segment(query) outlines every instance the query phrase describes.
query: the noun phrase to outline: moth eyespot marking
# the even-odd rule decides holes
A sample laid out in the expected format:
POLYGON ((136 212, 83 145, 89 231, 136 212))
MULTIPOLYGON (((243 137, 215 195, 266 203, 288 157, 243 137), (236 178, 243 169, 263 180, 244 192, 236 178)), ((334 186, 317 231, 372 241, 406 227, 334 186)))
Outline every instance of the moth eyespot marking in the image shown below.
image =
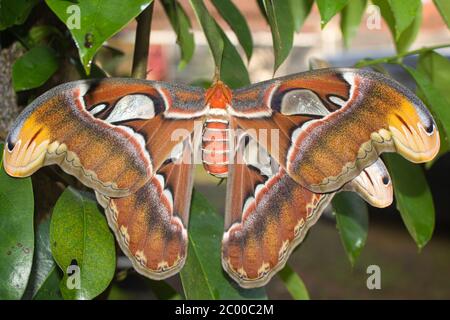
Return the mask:
POLYGON ((297 90, 292 90, 284 94, 281 103, 280 112, 285 115, 304 115, 325 116, 330 113, 316 94, 312 91, 303 89, 297 90))
POLYGON ((430 125, 425 128, 426 133, 430 136, 434 133, 435 129, 434 123, 431 123, 430 125))
POLYGON ((111 123, 120 122, 133 119, 142 119, 147 120, 153 118, 155 115, 155 109, 154 104, 152 99, 145 95, 139 94, 133 94, 125 96, 118 101, 114 107, 113 111, 110 114, 105 120, 106 122, 111 123))
POLYGON ((11 138, 11 134, 10 134, 7 139, 6 144, 6 150, 10 153, 12 153, 14 149, 15 145, 15 143, 13 143, 11 138))
POLYGON ((107 106, 107 104, 100 104, 96 106, 89 111, 90 114, 94 116, 104 110, 107 106))

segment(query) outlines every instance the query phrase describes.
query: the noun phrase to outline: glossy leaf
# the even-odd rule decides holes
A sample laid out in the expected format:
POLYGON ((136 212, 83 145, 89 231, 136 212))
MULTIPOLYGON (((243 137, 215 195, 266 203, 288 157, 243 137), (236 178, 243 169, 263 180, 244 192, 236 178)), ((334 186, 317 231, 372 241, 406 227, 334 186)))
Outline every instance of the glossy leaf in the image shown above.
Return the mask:
MULTIPOLYGON (((50 247, 50 239, 49 235, 50 229, 50 219, 47 217, 40 221, 36 229, 35 242, 35 251, 33 261, 33 265, 26 291, 23 297, 25 299, 31 299, 35 297, 55 269, 56 265, 55 261, 53 259, 50 247)), ((58 282, 54 290, 59 292, 58 282)))
MULTIPOLYGON (((422 77, 426 76, 431 84, 445 100, 446 106, 443 103, 440 107, 446 115, 449 113, 450 107, 450 90, 448 90, 448 85, 450 82, 450 61, 443 56, 433 51, 430 51, 420 55, 416 70, 423 75, 422 77)), ((441 143, 439 154, 431 162, 426 164, 426 167, 430 167, 432 163, 438 159, 442 155, 450 150, 450 140, 447 134, 450 127, 447 124, 447 131, 443 126, 441 118, 436 116, 435 119, 439 128, 441 143)), ((432 110, 433 107, 426 97, 424 92, 420 89, 420 85, 418 89, 418 94, 432 110)), ((444 117, 444 121, 450 119, 450 117, 444 117)), ((443 99, 437 99, 440 100, 444 103, 443 99)), ((438 101, 433 103, 439 103, 438 101)))
POLYGON ((220 76, 221 74, 221 80, 233 89, 239 88, 250 84, 250 80, 249 76, 248 71, 241 57, 237 51, 235 47, 226 36, 224 32, 221 30, 221 34, 223 38, 224 42, 224 48, 221 69, 220 76))
MULTIPOLYGON (((266 23, 270 25, 266 11, 265 7, 264 0, 256 0, 256 3, 261 14, 266 22, 266 23)), ((292 0, 294 1, 296 0, 292 0)))
POLYGON ((192 28, 190 20, 187 14, 182 6, 175 0, 163 0, 162 3, 164 9, 168 17, 172 27, 175 32, 177 36, 177 43, 180 48, 181 52, 181 60, 179 65, 180 69, 184 68, 187 63, 189 63, 193 55, 195 47, 194 36, 191 29, 192 28))
POLYGON ((0 0, 0 31, 10 27, 14 25, 18 25, 23 24, 29 15, 32 9, 40 0, 0 0))
POLYGON ((405 70, 413 77, 425 98, 428 104, 430 111, 435 115, 435 119, 441 124, 441 129, 440 136, 444 139, 440 142, 449 144, 450 132, 450 105, 443 94, 435 87, 427 75, 417 70, 407 66, 404 66, 405 70))
POLYGON ((309 294, 301 278, 289 265, 285 265, 285 266, 278 274, 281 279, 294 300, 310 300, 309 294))
POLYGON ((447 25, 448 28, 450 28, 450 1, 446 0, 433 0, 434 3, 438 9, 443 19, 447 25))
POLYGON ((434 51, 427 51, 419 56, 417 67, 417 71, 421 73, 426 74, 435 88, 439 90, 440 94, 444 96, 447 101, 450 102, 450 90, 448 90, 448 85, 450 82, 450 60, 447 58, 434 51))
POLYGON ((58 60, 54 51, 50 47, 42 46, 36 46, 15 61, 12 72, 12 79, 14 90, 19 91, 26 90, 38 87, 44 84, 54 73, 58 68, 58 60))
POLYGON ((246 67, 234 45, 230 42, 226 35, 209 13, 202 0, 189 0, 195 12, 204 32, 214 59, 216 69, 219 73, 220 79, 232 88, 244 86, 250 83, 248 72, 246 67))
POLYGON ((275 58, 274 71, 275 72, 288 56, 293 46, 294 26, 293 18, 290 7, 290 2, 286 1, 264 0, 265 11, 267 15, 272 35, 273 45, 275 58))
POLYGON ((310 12, 312 8, 314 1, 312 0, 289 0, 290 4, 290 8, 292 13, 294 26, 294 31, 299 32, 310 12))
POLYGON ((389 2, 389 0, 372 0, 373 4, 377 5, 380 8, 381 14, 388 25, 395 42, 396 49, 398 53, 406 53, 416 38, 422 21, 422 7, 421 5, 416 8, 416 12, 411 24, 403 30, 401 34, 397 36, 398 31, 396 30, 400 30, 404 27, 402 25, 401 28, 396 27, 396 17, 395 17, 389 2))
POLYGON ((405 29, 407 30, 404 31, 396 42, 396 49, 398 53, 403 53, 407 52, 416 39, 419 32, 422 21, 423 16, 422 13, 422 6, 419 6, 417 10, 415 18, 410 26, 405 29))
POLYGON ((204 196, 199 193, 194 191, 189 229, 189 245, 186 263, 180 274, 186 299, 190 300, 207 299, 267 299, 264 288, 254 289, 242 289, 227 276, 223 270, 221 264, 221 242, 223 231, 223 220, 212 207, 204 196))
POLYGON ((115 254, 115 243, 111 232, 108 227, 105 217, 100 212, 96 202, 72 188, 67 188, 60 197, 55 205, 51 221, 50 232, 51 250, 54 258, 64 274, 60 287, 64 299, 93 299, 107 288, 114 275, 116 265, 115 254), (79 266, 79 272, 70 270, 68 266, 79 266), (73 288, 75 283, 79 283, 79 289, 73 288))
POLYGON ((360 25, 365 9, 367 5, 367 0, 353 0, 348 3, 344 8, 341 13, 340 26, 344 41, 344 45, 348 48, 352 39, 356 35, 360 25))
POLYGON ((222 36, 220 28, 213 18, 209 13, 203 1, 204 0, 190 0, 191 5, 203 30, 213 56, 216 68, 220 68, 222 65, 222 58, 225 44, 222 36))
POLYGON ((435 219, 435 214, 432 196, 421 167, 408 161, 396 154, 385 154, 383 158, 389 170, 393 184, 397 209, 399 210, 404 223, 407 229, 419 248, 422 249, 431 238, 434 229, 435 219))
POLYGON ((54 265, 43 283, 39 288, 35 295, 34 294, 33 300, 63 300, 60 288, 60 283, 62 278, 56 265, 54 265))
MULTIPOLYGON (((33 259, 34 243, 33 217, 34 211, 33 191, 30 178, 20 179, 9 177, 4 170, 2 161, 0 161, 0 300, 7 299, 20 299, 24 293, 31 271, 33 259)), ((0 144, 0 158, 3 154, 3 144, 0 144)))
POLYGON ((366 203, 355 193, 349 192, 342 192, 335 195, 333 199, 332 204, 336 217, 337 227, 339 231, 341 240, 348 257, 352 266, 354 265, 362 250, 366 243, 368 231, 368 211, 366 203))
POLYGON ((421 5, 421 0, 411 0, 407 1, 401 0, 388 0, 388 2, 395 20, 395 39, 398 40, 402 34, 413 22, 417 14, 418 10, 421 5))
POLYGON ((235 34, 246 55, 248 60, 251 58, 253 49, 253 42, 252 38, 251 33, 246 20, 238 9, 231 0, 210 0, 222 17, 228 24, 235 34))
POLYGON ((68 28, 71 33, 79 52, 80 58, 87 73, 89 74, 92 61, 96 52, 103 44, 108 39, 122 29, 151 3, 153 0, 126 0, 126 6, 122 0, 110 0, 106 1, 98 0, 79 0, 75 2, 67 0, 45 0, 48 6, 68 28))
POLYGON ((349 1, 350 0, 316 0, 317 6, 318 6, 321 18, 321 24, 322 28, 338 13, 346 6, 349 1))

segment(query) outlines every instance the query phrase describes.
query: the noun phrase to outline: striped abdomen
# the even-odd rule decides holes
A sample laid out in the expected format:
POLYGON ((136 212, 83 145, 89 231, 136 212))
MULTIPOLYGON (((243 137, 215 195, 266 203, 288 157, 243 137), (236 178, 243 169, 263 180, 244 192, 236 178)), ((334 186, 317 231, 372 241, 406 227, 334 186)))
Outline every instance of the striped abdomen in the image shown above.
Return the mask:
POLYGON ((206 120, 203 130, 202 141, 202 159, 205 170, 209 173, 217 177, 222 178, 227 176, 228 170, 229 138, 229 130, 228 121, 219 119, 206 120))

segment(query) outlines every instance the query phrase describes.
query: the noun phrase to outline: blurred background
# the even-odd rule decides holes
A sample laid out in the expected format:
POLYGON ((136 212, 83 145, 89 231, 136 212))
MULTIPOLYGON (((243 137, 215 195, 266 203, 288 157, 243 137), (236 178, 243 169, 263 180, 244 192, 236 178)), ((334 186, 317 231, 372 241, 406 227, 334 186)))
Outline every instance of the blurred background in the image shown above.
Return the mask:
MULTIPOLYGON (((291 256, 289 263, 302 277, 312 298, 321 299, 329 298, 346 299, 379 298, 450 299, 450 196, 450 153, 438 160, 427 173, 436 209, 436 228, 433 238, 420 253, 404 226, 395 205, 383 210, 371 208, 368 241, 354 267, 351 267, 341 243, 334 218, 330 215, 324 215, 310 231, 306 240, 291 256), (381 290, 368 290, 366 286, 367 267, 374 264, 380 266, 382 275, 381 290)), ((352 42, 351 49, 344 49, 338 17, 334 17, 321 31, 319 12, 315 6, 299 33, 295 34, 293 51, 277 71, 275 77, 308 70, 310 58, 324 59, 334 66, 351 66, 360 59, 381 57, 396 54, 389 29, 373 6, 368 6, 357 35, 352 42)), ((176 42, 176 37, 160 4, 156 2, 151 32, 148 79, 179 82, 188 84, 211 80, 214 70, 214 64, 205 38, 187 1, 181 2, 191 19, 197 46, 192 60, 182 71, 178 67, 180 55, 176 42)), ((248 65, 252 83, 273 78, 273 50, 270 30, 254 1, 234 1, 248 21, 254 39, 254 53, 248 65)), ((450 33, 432 1, 423 1, 423 21, 421 29, 412 49, 450 42, 450 33)), ((130 73, 135 37, 135 25, 131 24, 110 40, 110 45, 121 50, 124 55, 108 61, 108 65, 101 66, 115 76, 126 76, 130 73)), ((218 185, 219 180, 207 175, 200 165, 196 173, 196 189, 202 191, 223 215, 226 184, 218 185)), ((278 277, 274 277, 266 289, 271 299, 289 299, 290 295, 278 277)), ((414 89, 414 83, 400 67, 385 66, 394 77, 414 89)), ((208 1, 207 6, 235 45, 238 40, 208 1)), ((415 64, 415 57, 406 59, 406 64, 415 64)), ((450 56, 450 50, 440 50, 441 55, 450 56)))

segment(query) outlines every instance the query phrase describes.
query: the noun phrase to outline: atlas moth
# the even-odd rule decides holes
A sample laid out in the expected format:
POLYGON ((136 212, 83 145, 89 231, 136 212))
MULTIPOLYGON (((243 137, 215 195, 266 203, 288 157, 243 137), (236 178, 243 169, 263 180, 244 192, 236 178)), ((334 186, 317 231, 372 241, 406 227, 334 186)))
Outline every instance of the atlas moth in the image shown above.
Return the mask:
POLYGON ((392 203, 393 193, 390 177, 379 155, 384 152, 397 152, 410 161, 418 163, 432 160, 439 150, 439 134, 434 120, 422 102, 410 91, 393 80, 375 72, 352 69, 322 69, 287 76, 232 90, 219 80, 207 89, 162 82, 120 78, 75 81, 55 87, 32 102, 19 117, 8 135, 4 151, 4 168, 9 175, 16 177, 29 176, 43 166, 55 164, 93 189, 121 248, 138 272, 152 279, 164 279, 178 272, 186 261, 188 238, 188 223, 193 181, 193 171, 196 156, 209 173, 220 178, 227 177, 225 227, 222 243, 222 264, 227 273, 244 288, 263 286, 284 266, 289 256, 337 192, 347 189, 356 192, 373 206, 384 207, 392 203))

